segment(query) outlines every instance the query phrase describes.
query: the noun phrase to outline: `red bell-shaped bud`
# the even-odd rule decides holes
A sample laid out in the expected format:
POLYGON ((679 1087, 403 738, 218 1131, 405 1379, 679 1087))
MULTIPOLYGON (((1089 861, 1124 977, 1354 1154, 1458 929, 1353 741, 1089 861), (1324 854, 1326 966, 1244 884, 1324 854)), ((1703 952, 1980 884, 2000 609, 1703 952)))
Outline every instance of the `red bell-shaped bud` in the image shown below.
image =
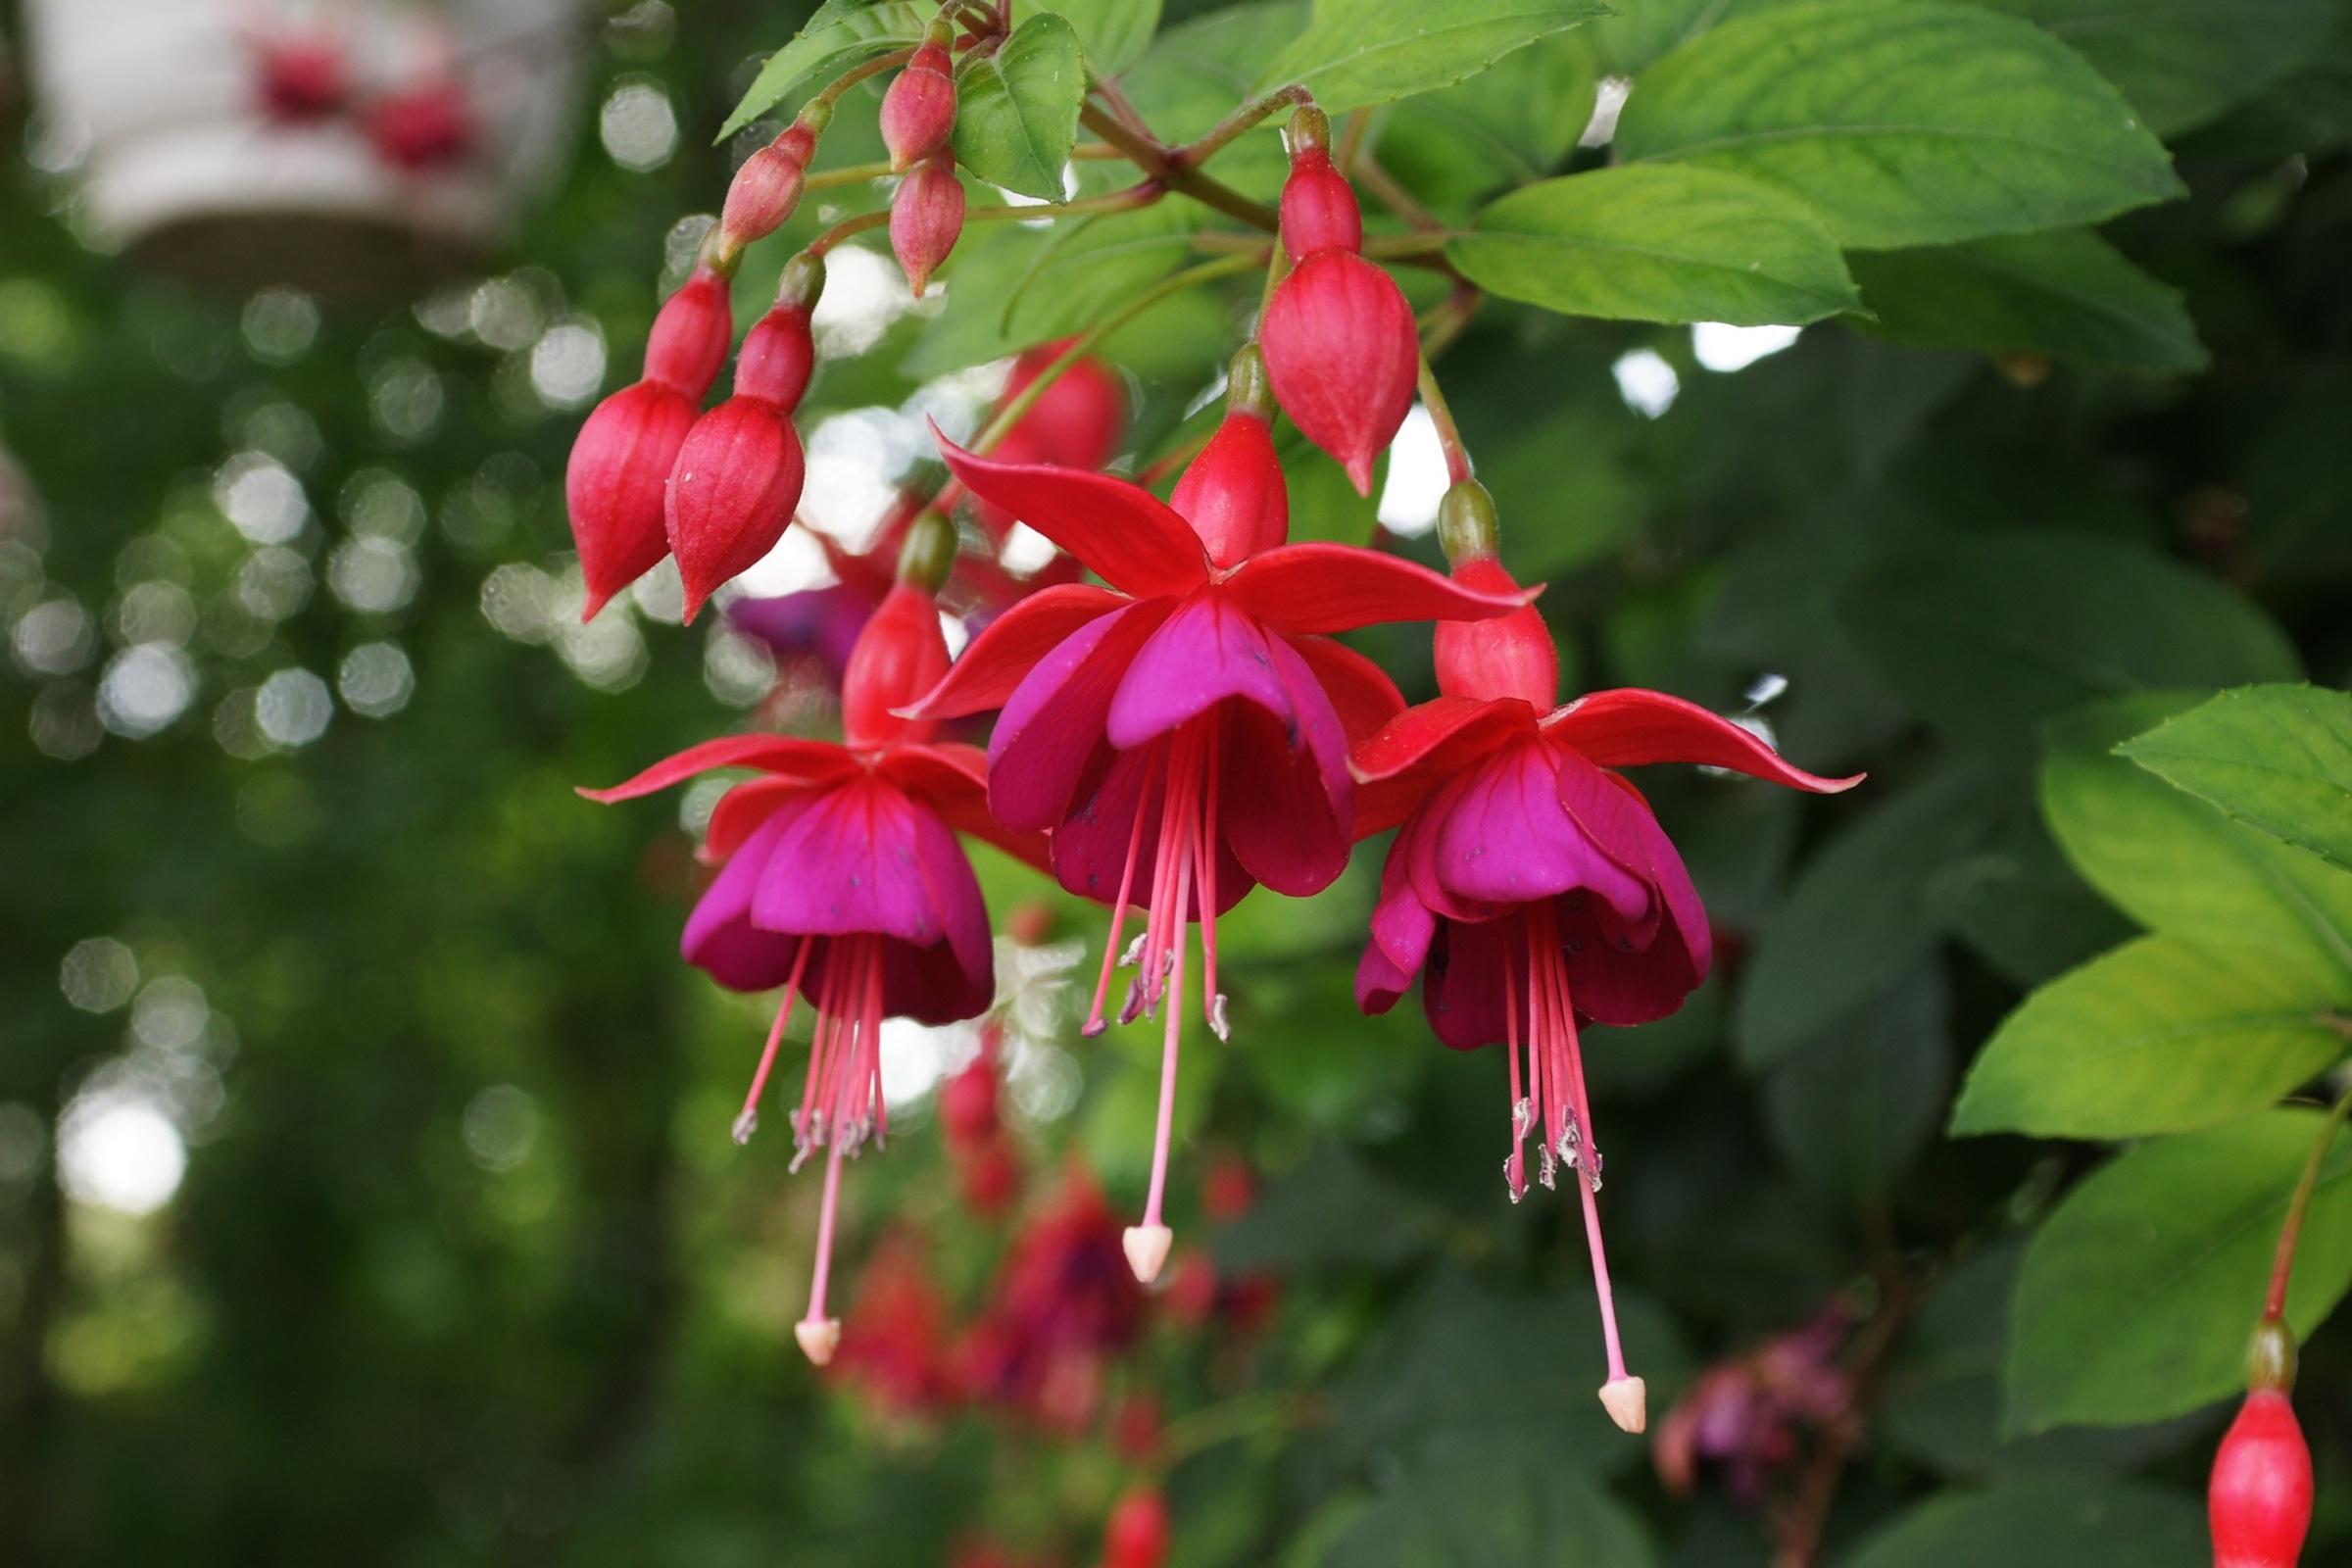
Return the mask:
POLYGON ((880 126, 893 172, 902 172, 947 146, 953 130, 956 110, 956 91, 952 73, 952 62, 943 39, 927 38, 886 92, 880 111, 880 126))
POLYGON ((930 691, 945 676, 950 661, 935 596, 954 564, 956 542, 954 527, 937 513, 925 512, 910 527, 901 555, 899 578, 860 633, 845 672, 841 697, 845 739, 852 748, 873 748, 896 742, 924 742, 937 732, 937 721, 907 720, 894 713, 930 691))
POLYGON ((702 268, 662 305, 650 335, 643 380, 605 399, 584 423, 571 451, 564 479, 567 511, 586 584, 585 620, 669 553, 664 517, 664 490, 702 400, 724 362, 733 331, 726 288, 716 273, 702 268))
MULTIPOLYGON (((1556 645, 1540 614, 1531 604, 1494 620, 1475 622, 1439 621, 1435 635, 1436 673, 1442 694, 1483 701, 1513 697, 1527 702, 1543 714, 1557 704, 1558 664, 1556 645)), ((1451 486, 1440 504, 1440 533, 1455 581, 1480 592, 1515 595, 1520 586, 1496 560, 1497 523, 1492 496, 1473 479, 1451 486)))
POLYGON ((1191 523, 1217 566, 1234 567, 1256 553, 1282 545, 1287 539, 1288 510, 1286 482, 1275 451, 1268 417, 1271 406, 1263 365, 1254 345, 1245 345, 1233 360, 1229 374, 1227 410, 1219 428, 1179 478, 1169 504, 1191 523))
POLYGON ((448 168, 465 160, 474 150, 479 136, 477 119, 461 84, 451 78, 405 88, 378 100, 368 112, 366 128, 370 144, 383 162, 407 172, 421 173, 448 168))
POLYGON ((893 199, 889 226, 893 251, 917 298, 923 293, 931 273, 948 258, 960 234, 965 211, 965 192, 956 172, 953 153, 942 149, 912 169, 902 182, 893 199))
POLYGON ((1348 250, 1328 249, 1306 258, 1277 287, 1265 313, 1259 336, 1273 394, 1303 434, 1342 464, 1359 494, 1368 496, 1374 461, 1396 436, 1412 406, 1420 356, 1418 333, 1412 311, 1395 282, 1384 270, 1348 250))
POLYGON ((1131 1489, 1116 1502, 1105 1525, 1102 1568, 1162 1568, 1172 1542, 1172 1528, 1164 1499, 1156 1488, 1142 1486, 1131 1489))
POLYGON ((976 1148, 994 1141, 1000 1131, 999 1093, 996 1065, 987 1052, 962 1070, 946 1080, 939 1093, 937 1109, 944 1137, 952 1145, 963 1148, 976 1148))
POLYGON ((814 357, 808 319, 815 290, 808 286, 805 267, 798 277, 788 270, 785 292, 800 295, 778 305, 748 333, 738 361, 733 396, 696 421, 680 451, 667 485, 665 521, 668 543, 678 560, 689 622, 715 589, 761 560, 782 536, 800 500, 805 477, 805 457, 791 416, 807 386, 814 357))
MULTIPOLYGON (((1079 359, 1041 394, 995 453, 1000 461, 1049 464, 1083 469, 1099 469, 1114 455, 1125 432, 1128 416, 1126 385, 1116 371, 1101 360, 1090 356, 1079 359), (1017 447, 1018 457, 1005 456, 1017 447)), ((1018 396, 1066 352, 1072 340, 1064 339, 1031 348, 1017 358, 1004 393, 1006 402, 1018 396)))
POLYGON ((1293 161, 1280 202, 1281 235, 1284 247, 1295 262, 1328 250, 1361 251, 1362 231, 1361 212, 1351 187, 1335 167, 1328 151, 1328 121, 1319 111, 1307 106, 1295 112, 1289 130, 1293 161))
POLYGON ((2314 1502, 2314 1475, 2309 1449, 2287 1396, 2294 1379, 2296 1352, 2292 1334, 2281 1317, 2267 1313, 2256 1327, 2249 1352, 2249 1393, 2217 1452, 2207 1494, 2216 1568, 2295 1568, 2309 1528, 2314 1502))
POLYGON ((829 121, 832 110, 820 100, 811 102, 786 130, 745 162, 730 183, 720 218, 720 250, 728 256, 739 255, 742 249, 773 232, 790 219, 803 193, 808 167, 814 154, 817 136, 829 121))
POLYGON ((258 74, 256 93, 261 114, 274 124, 313 124, 336 115, 347 102, 350 85, 344 51, 338 39, 321 33, 260 39, 254 44, 258 74))

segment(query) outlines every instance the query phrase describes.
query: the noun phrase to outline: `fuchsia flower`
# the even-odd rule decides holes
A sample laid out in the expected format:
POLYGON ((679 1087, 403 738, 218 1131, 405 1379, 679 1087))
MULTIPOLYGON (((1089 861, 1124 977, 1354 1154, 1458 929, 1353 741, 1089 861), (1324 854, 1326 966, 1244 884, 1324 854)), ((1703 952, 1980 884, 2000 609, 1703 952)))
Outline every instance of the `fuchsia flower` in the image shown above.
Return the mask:
MULTIPOLYGON (((1381 893, 1356 983, 1361 1007, 1383 1013, 1423 974, 1423 1004, 1434 1032, 1452 1049, 1506 1045, 1513 1135, 1504 1174, 1514 1201, 1527 1191, 1522 1142, 1539 1128, 1540 1179, 1551 1187, 1557 1163, 1576 1170, 1611 1367, 1602 1398, 1619 1425, 1636 1432, 1645 1423, 1642 1384, 1624 1370, 1594 1199, 1601 1180, 1576 1033, 1580 1022, 1633 1025, 1671 1013, 1705 977, 1712 956, 1708 921, 1681 859, 1639 792, 1613 768, 1666 761, 1698 762, 1819 793, 1845 790, 1860 779, 1823 780, 1786 763, 1756 735, 1685 700, 1645 690, 1604 691, 1556 707, 1556 653, 1534 610, 1475 627, 1441 627, 1437 653, 1441 698, 1403 712, 1354 751, 1359 834, 1402 824, 1384 865, 1381 893)), ((1494 558, 1492 501, 1470 480, 1448 493, 1442 518, 1457 578, 1496 593, 1512 582, 1494 558)))
MULTIPOLYGON (((1113 475, 983 460, 941 440, 951 469, 975 495, 1023 520, 1093 569, 1109 588, 1065 583, 1031 596, 994 622, 916 710, 933 719, 1003 708, 989 747, 989 805, 1008 829, 1053 832, 1053 866, 1063 887, 1111 906, 1114 914, 1087 1032, 1097 1034, 1129 907, 1147 907, 1146 930, 1125 960, 1142 964, 1120 1017, 1149 1013, 1184 988, 1188 921, 1202 924, 1202 1010, 1222 1035, 1225 1004, 1216 987, 1215 919, 1259 881, 1291 897, 1320 892, 1344 869, 1353 834, 1353 797, 1346 748, 1403 708, 1386 674, 1324 635, 1391 619, 1494 616, 1519 607, 1528 596, 1478 592, 1395 557, 1338 544, 1284 545, 1288 504, 1265 427, 1267 400, 1254 349, 1235 358, 1226 430, 1177 484, 1175 507, 1113 475)), ((1138 1277, 1149 1282, 1164 1262, 1172 1236, 1161 1220, 1182 1004, 1168 1005, 1155 1147, 1146 1213, 1126 1242, 1138 1277)))
POLYGON ((767 146, 760 149, 744 162, 730 182, 721 210, 719 249, 724 256, 738 256, 746 246, 774 232, 792 216, 805 189, 808 167, 815 153, 817 139, 833 116, 831 106, 819 97, 805 105, 792 123, 767 146))
POLYGON ((765 734, 728 737, 695 746, 611 790, 581 792, 602 803, 635 798, 715 767, 754 767, 762 775, 731 788, 713 810, 704 855, 725 864, 691 913, 681 942, 685 957, 728 989, 785 992, 734 1134, 743 1143, 758 1126, 757 1106, 797 1000, 813 1001, 817 1018, 804 1099, 794 1121, 796 1167, 821 1147, 828 1154, 809 1310, 795 1332, 812 1362, 828 1362, 841 1335, 825 1304, 842 1160, 887 1133, 879 1071, 879 1030, 884 1017, 906 1016, 934 1026, 979 1015, 995 998, 988 913, 956 829, 990 840, 1042 865, 1043 841, 1000 828, 985 808, 985 760, 974 747, 935 742, 936 723, 895 717, 890 710, 932 686, 949 663, 930 585, 942 577, 954 541, 944 521, 910 540, 899 583, 861 635, 844 683, 845 745, 765 734))

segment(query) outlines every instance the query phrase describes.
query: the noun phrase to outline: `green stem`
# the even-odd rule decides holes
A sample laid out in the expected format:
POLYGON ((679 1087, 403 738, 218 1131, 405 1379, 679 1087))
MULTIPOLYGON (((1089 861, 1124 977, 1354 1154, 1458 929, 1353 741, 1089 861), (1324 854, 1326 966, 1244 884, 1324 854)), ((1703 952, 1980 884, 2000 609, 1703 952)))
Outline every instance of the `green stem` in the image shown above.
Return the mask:
POLYGON ((1148 180, 1116 192, 1060 203, 993 206, 968 209, 964 221, 1016 220, 1024 221, 1130 211, 1152 205, 1167 195, 1167 188, 1156 180, 1148 180))
POLYGON ((1171 150, 1132 130, 1092 103, 1081 109, 1081 123, 1133 162, 1146 173, 1175 191, 1270 233, 1279 227, 1278 214, 1272 208, 1250 199, 1208 175, 1171 162, 1171 150))
POLYGON ((861 183, 889 176, 893 172, 888 161, 847 166, 808 174, 804 180, 804 190, 820 190, 861 183))
POLYGON ((2283 1318, 2290 1275, 2301 1232, 2312 1200, 2327 1153, 2352 1106, 2352 1091, 2347 1091, 2334 1104, 2323 1126, 2303 1169, 2282 1224, 2270 1281, 2265 1317, 2283 1318))
POLYGON ((911 60, 916 51, 912 47, 889 53, 851 69, 815 95, 813 101, 821 102, 831 109, 854 86, 881 73, 902 67, 911 60))
POLYGON ((1294 83, 1277 89, 1243 105, 1203 135, 1192 142, 1169 149, 1171 162, 1186 168, 1197 168, 1205 163, 1241 135, 1255 127, 1278 110, 1311 103, 1311 93, 1302 85, 1294 83))
POLYGON ((885 208, 846 220, 821 232, 805 248, 808 254, 821 258, 843 241, 857 234, 886 225, 890 219, 890 210, 885 208))
POLYGON ((1472 478, 1470 461, 1449 407, 1438 382, 1429 357, 1425 353, 1419 362, 1418 386, 1422 402, 1429 412, 1446 461, 1449 483, 1458 485, 1472 478))
POLYGON ((1372 153, 1366 152, 1356 159, 1352 176, 1360 181, 1392 212, 1421 232, 1443 234, 1447 226, 1414 197, 1402 184, 1381 165, 1372 153))
POLYGON ((1194 1412, 1167 1424, 1160 1448, 1161 1463, 1170 1469, 1204 1449, 1238 1439, 1316 1424, 1328 1418, 1328 1412, 1314 1396, 1267 1392, 1241 1396, 1194 1412))

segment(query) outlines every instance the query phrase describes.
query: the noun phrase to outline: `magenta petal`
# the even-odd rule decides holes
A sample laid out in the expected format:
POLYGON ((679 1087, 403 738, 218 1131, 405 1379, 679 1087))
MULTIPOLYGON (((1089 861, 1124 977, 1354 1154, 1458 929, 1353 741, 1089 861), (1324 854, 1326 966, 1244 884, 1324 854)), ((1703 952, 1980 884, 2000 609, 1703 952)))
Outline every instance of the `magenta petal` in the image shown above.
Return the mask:
POLYGON ((1085 624, 1042 659, 1011 694, 994 729, 989 748, 989 805, 1000 822, 1016 832, 1056 828, 1067 813, 1082 771, 1102 740, 1106 714, 1133 655, 1169 607, 1159 602, 1135 605, 1085 624))
POLYGON ((1142 647, 1128 666, 1108 712, 1104 734, 1112 746, 1124 752, 1169 731, 1228 698, 1244 698, 1289 723, 1293 718, 1292 697, 1275 669, 1268 637, 1255 621, 1221 594, 1210 590, 1187 597, 1142 647))
POLYGON ((1508 1040, 1509 1009, 1522 1006, 1508 984, 1512 975, 1504 960, 1513 923, 1500 920, 1469 923, 1448 920, 1441 927, 1426 962, 1423 985, 1425 1014, 1442 1044, 1462 1051, 1508 1040))
POLYGON ((767 854, 752 902, 752 920, 761 928, 777 932, 845 935, 866 933, 897 937, 922 947, 944 939, 943 917, 924 879, 915 805, 897 789, 874 779, 860 779, 815 799, 808 808, 792 819, 767 854))
POLYGON ((906 710, 911 715, 927 718, 956 717, 1003 707, 1035 665, 1070 635, 1094 619, 1123 608, 1129 601, 1109 591, 1081 584, 1059 584, 1043 589, 1009 608, 983 630, 935 688, 906 710))
POLYGON ((1600 765, 1612 767, 1668 761, 1692 762, 1735 770, 1783 785, 1822 793, 1839 792, 1861 782, 1862 774, 1842 779, 1819 778, 1785 761, 1762 739, 1734 722, 1683 699, 1645 689, 1630 688, 1593 693, 1557 709, 1543 721, 1546 736, 1568 745, 1600 765))
MULTIPOLYGON (((1587 890, 1605 900, 1627 922, 1641 920, 1651 908, 1650 889, 1610 852, 1620 846, 1596 838, 1564 808, 1560 754, 1537 742, 1508 747, 1480 765, 1438 822, 1434 850, 1440 882, 1457 898, 1498 905, 1524 903, 1573 890, 1587 890)), ((1639 863, 1639 838, 1633 834, 1622 848, 1639 863)))
POLYGON ((1352 781, 1348 772, 1346 739, 1338 716, 1302 660, 1280 639, 1271 639, 1267 647, 1297 719, 1287 728, 1262 708, 1241 704, 1232 709, 1220 741, 1225 749, 1219 783, 1220 828, 1240 861, 1257 880, 1287 896, 1304 897, 1328 887, 1346 867, 1352 835, 1352 781))
POLYGON ((916 951, 916 945, 893 943, 885 966, 885 1009, 934 1026, 970 1017, 986 1010, 994 1001, 993 945, 986 906, 968 858, 951 830, 919 802, 910 805, 914 835, 915 866, 931 905, 940 914, 946 940, 916 951))
POLYGON ((1370 945, 1382 951, 1389 965, 1403 972, 1408 979, 1423 965, 1437 928, 1437 918, 1414 894, 1406 864, 1410 852, 1401 838, 1393 847, 1383 868, 1381 894, 1370 922, 1370 945))
POLYGON ((775 845, 812 802, 806 798, 787 801, 744 842, 694 906, 680 941, 685 960, 708 971, 720 985, 739 991, 760 991, 783 985, 790 976, 800 938, 757 930, 750 919, 753 895, 775 845))
MULTIPOLYGON (((1066 890, 1108 906, 1118 897, 1132 844, 1137 863, 1129 895, 1131 905, 1148 906, 1153 901, 1153 876, 1164 799, 1159 747, 1150 746, 1119 754, 1104 746, 1082 781, 1067 818, 1052 837, 1054 874, 1066 890), (1140 839, 1135 832, 1139 815, 1143 824, 1140 839)), ((1218 845, 1216 914, 1224 913, 1256 885, 1220 833, 1218 845)), ((1198 891, 1188 903, 1188 918, 1199 918, 1198 891)))
POLYGON ((1390 958, 1378 942, 1368 943, 1361 957, 1355 983, 1355 990, 1359 1010, 1368 1015, 1376 1015, 1388 1012, 1414 982, 1414 972, 1397 967, 1390 958))

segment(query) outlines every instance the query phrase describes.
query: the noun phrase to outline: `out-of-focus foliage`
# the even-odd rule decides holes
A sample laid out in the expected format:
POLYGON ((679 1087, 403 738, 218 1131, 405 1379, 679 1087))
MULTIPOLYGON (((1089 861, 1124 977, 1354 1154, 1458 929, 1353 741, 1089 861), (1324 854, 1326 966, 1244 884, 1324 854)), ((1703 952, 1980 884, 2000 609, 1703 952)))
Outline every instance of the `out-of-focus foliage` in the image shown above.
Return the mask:
MULTIPOLYGON (((1394 80, 1348 66, 1369 116, 1364 144, 1447 223, 1501 196, 1460 265, 1540 303, 1546 248, 1611 179, 1695 194, 1744 187, 1801 266, 1766 283, 1838 307, 1837 238, 1865 308, 1744 366, 1716 329, 1580 319, 1494 301, 1442 361, 1453 406, 1578 683, 1654 685, 1769 726, 1794 761, 1871 782, 1824 801, 1682 769, 1642 778, 1719 925, 1719 975, 1672 1019, 1589 1040, 1627 1347, 1659 1418, 1702 1367, 1844 1302, 1859 1408, 1849 1431, 1806 1433, 1748 1515, 1712 1477, 1680 1499, 1592 1400, 1603 1371, 1581 1229, 1565 1204, 1504 1196, 1500 1062, 1437 1048, 1412 1009, 1362 1020, 1348 989, 1378 858, 1305 906, 1255 896, 1224 928, 1235 1040, 1188 1039, 1177 1230, 1227 1277, 1276 1276, 1254 1329, 1177 1333, 1173 1300, 1110 1377, 1163 1413, 1159 1460, 993 1418, 895 1419, 813 1379, 793 1344, 815 1203, 783 1140, 725 1136, 763 1021, 676 961, 700 795, 601 809, 571 795, 741 721, 771 672, 650 587, 583 629, 559 483, 591 350, 620 385, 738 160, 772 133, 807 74, 876 54, 917 8, 841 6, 842 33, 772 61, 740 135, 711 139, 803 17, 795 7, 650 3, 612 19, 570 178, 511 254, 425 301, 389 307, 203 296, 77 243, 66 181, 12 157, 0 203, 0 603, 12 667, 0 681, 0 1555, 11 1562, 930 1564, 974 1527, 1079 1563, 1122 1481, 1164 1460, 1179 1564, 1752 1564, 1842 1462, 1823 1557, 1869 1566, 2199 1561, 2194 1501, 2275 1217, 2315 1117, 2273 1106, 2342 1057, 2351 921, 2329 751, 2291 788, 2224 772, 2280 686, 2352 680, 2352 100, 2339 6, 2152 8, 2125 42, 2072 6, 1634 1, 1457 85, 1486 48, 1466 30, 1394 80), (1880 149, 1828 134, 1732 146, 1709 118, 1774 49, 1884 49, 1930 23, 1953 52, 1920 67, 1943 116, 1900 178, 1850 179, 1880 149), (1954 145, 2017 115, 2054 172, 2036 197, 1963 181, 1954 145), (650 172, 599 145, 601 104, 654 89, 684 132, 650 172), (98 1128, 168 1197, 149 1212, 83 1163, 98 1128), (2074 230, 2174 187, 2147 127, 2077 122, 2110 100, 2169 136, 2184 198, 2074 230), (1219 1226, 1208 1173, 1238 1157, 1263 1180, 1254 1207, 1219 1226), (1595 97, 1625 104, 1625 171, 1578 140, 1595 97)), ((1174 205, 1077 225, 973 225, 939 305, 908 311, 876 252, 833 270, 884 307, 817 323, 827 359, 805 411, 812 510, 849 513, 918 460, 915 415, 972 403, 970 368, 1100 316, 1180 266, 1198 218, 1174 205)), ((1075 32, 1169 137, 1205 130, 1286 48, 1315 53, 1304 6, 1169 7, 1072 5, 1075 32)), ((1157 1045, 1048 1016, 1015 1126, 1034 1196, 1074 1156, 1124 1205, 1138 1192, 1157 1045)), ((905 1225, 961 1322, 987 1292, 1004 1233, 963 1213, 935 1124, 912 1105, 851 1190, 845 1267, 905 1225)), ((1136 452, 1169 446, 1251 302, 1240 292, 1178 297, 1108 343, 1141 397, 1136 452)), ((2308 1344, 2297 1397, 2320 1453, 2314 1563, 2352 1558, 2352 1337, 2332 1320, 2308 1344)), ((2332 1176, 2315 1208, 2293 1317, 2307 1330, 2345 1286, 2349 1219, 2332 1176)), ((1371 538, 1373 511, 1301 446, 1294 469, 1295 536, 1371 538)), ((828 191, 746 266, 747 307, 818 224, 883 200, 864 186, 828 191)), ((1361 638, 1416 698, 1433 689, 1421 628, 1361 638)), ((819 169, 878 157, 868 91, 827 134, 819 169)), ((1209 166, 1255 197, 1280 179, 1268 131, 1209 166)), ((983 856, 999 917, 1039 880, 983 856)), ((1056 935, 1101 940, 1097 917, 1056 902, 1056 935)))

